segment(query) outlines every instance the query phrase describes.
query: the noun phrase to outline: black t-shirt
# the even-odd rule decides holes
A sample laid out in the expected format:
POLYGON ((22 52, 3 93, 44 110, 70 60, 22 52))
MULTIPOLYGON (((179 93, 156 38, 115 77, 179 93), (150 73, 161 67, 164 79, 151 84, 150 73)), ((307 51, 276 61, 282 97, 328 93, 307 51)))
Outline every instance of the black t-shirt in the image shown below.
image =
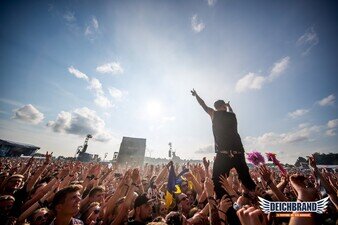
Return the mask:
POLYGON ((213 116, 212 123, 212 127, 214 136, 215 144, 215 149, 216 153, 219 151, 227 151, 231 150, 240 151, 244 151, 244 149, 240 137, 237 130, 237 121, 236 116, 234 113, 223 111, 215 111, 213 116))

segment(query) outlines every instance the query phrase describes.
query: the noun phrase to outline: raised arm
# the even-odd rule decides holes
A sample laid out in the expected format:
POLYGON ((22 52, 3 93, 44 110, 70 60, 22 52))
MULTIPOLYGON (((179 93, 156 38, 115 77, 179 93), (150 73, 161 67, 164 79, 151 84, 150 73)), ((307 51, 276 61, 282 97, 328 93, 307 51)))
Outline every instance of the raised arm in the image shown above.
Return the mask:
POLYGON ((53 152, 50 154, 49 155, 47 150, 45 157, 45 162, 43 164, 34 174, 29 180, 27 183, 27 192, 30 192, 33 188, 35 185, 37 181, 40 177, 41 175, 45 170, 51 161, 53 152))
POLYGON ((338 208, 338 199, 334 189, 333 188, 330 184, 323 176, 320 172, 317 166, 316 161, 314 155, 310 155, 312 156, 309 156, 309 163, 313 170, 314 175, 320 179, 321 184, 325 189, 332 202, 336 208, 337 210, 338 208))
POLYGON ((196 97, 196 98, 198 102, 205 111, 212 117, 213 117, 214 110, 206 105, 204 101, 200 98, 196 91, 193 89, 192 91, 191 89, 191 94, 196 97))
POLYGON ((233 110, 231 106, 230 107, 230 102, 229 100, 227 104, 226 102, 227 109, 228 107, 228 112, 232 112, 233 114, 233 110))

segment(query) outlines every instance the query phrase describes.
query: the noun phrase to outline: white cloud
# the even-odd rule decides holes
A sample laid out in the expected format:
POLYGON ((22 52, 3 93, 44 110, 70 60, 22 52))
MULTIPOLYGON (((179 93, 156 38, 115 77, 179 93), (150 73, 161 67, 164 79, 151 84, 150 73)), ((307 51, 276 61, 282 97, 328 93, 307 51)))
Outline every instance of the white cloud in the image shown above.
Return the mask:
POLYGON ((84 80, 88 81, 89 79, 87 75, 76 69, 72 66, 68 68, 69 73, 70 73, 76 77, 80 79, 84 79, 84 80))
POLYGON ((202 21, 202 20, 199 19, 197 14, 196 14, 192 16, 191 19, 191 26, 194 32, 198 33, 204 30, 205 29, 205 25, 202 21))
POLYGON ((261 89, 265 81, 265 78, 262 76, 257 75, 253 73, 248 73, 248 74, 244 76, 244 77, 237 81, 236 86, 235 88, 237 92, 244 92, 248 90, 256 90, 261 89))
POLYGON ((108 108, 113 107, 113 105, 109 99, 105 96, 103 89, 102 84, 97 78, 93 78, 89 79, 89 77, 85 74, 76 69, 72 66, 68 68, 68 71, 76 77, 80 79, 82 79, 86 80, 89 84, 88 89, 94 92, 95 96, 95 98, 94 103, 99 106, 104 108, 108 108))
POLYGON ((107 63, 97 67, 96 70, 100 73, 105 73, 118 74, 122 74, 124 71, 122 67, 119 62, 110 62, 112 63, 107 63))
POLYGON ((338 126, 338 119, 336 119, 328 121, 327 126, 328 130, 326 131, 326 135, 329 136, 334 136, 336 135, 336 131, 338 126))
POLYGON ((104 142, 109 141, 112 137, 111 132, 107 130, 105 126, 105 122, 98 116, 94 110, 91 110, 85 107, 76 109, 72 112, 61 111, 58 115, 55 121, 48 121, 47 126, 51 128, 54 132, 58 132, 72 134, 80 136, 84 136, 90 134, 98 141, 104 142))
POLYGON ((212 145, 208 145, 200 148, 196 151, 194 152, 197 154, 214 154, 215 152, 214 145, 210 144, 212 145))
POLYGON ((97 79, 96 78, 92 78, 89 83, 88 89, 92 90, 98 95, 103 95, 104 93, 103 91, 101 82, 97 79))
POLYGON ((299 109, 297 110, 296 110, 290 113, 288 113, 289 117, 294 118, 292 119, 299 117, 300 117, 308 113, 310 111, 306 109, 299 109))
POLYGON ((305 48, 304 53, 303 51, 302 55, 307 55, 313 47, 319 43, 319 39, 318 36, 313 27, 309 27, 306 32, 297 40, 297 45, 302 47, 305 48))
POLYGON ((276 78, 285 71, 288 67, 290 61, 290 57, 287 56, 287 57, 282 58, 282 59, 275 63, 274 64, 273 68, 272 68, 269 76, 269 80, 271 80, 271 81, 276 78))
POLYGON ((128 93, 127 91, 123 91, 118 89, 114 87, 109 87, 108 90, 110 94, 114 99, 119 101, 123 99, 128 93))
POLYGON ((95 16, 93 16, 90 21, 89 25, 86 26, 84 34, 90 39, 92 40, 96 38, 96 35, 99 31, 99 23, 95 16))
POLYGON ((332 129, 333 128, 337 128, 338 126, 338 119, 336 119, 328 121, 327 126, 328 128, 332 129))
POLYGON ((326 135, 331 137, 336 135, 336 129, 329 129, 326 131, 326 135))
POLYGON ((71 23, 76 21, 75 13, 70 11, 67 11, 63 16, 63 17, 67 22, 71 23))
POLYGON ((92 24, 95 30, 99 29, 99 25, 98 21, 94 16, 92 19, 92 24))
POLYGON ((214 6, 216 4, 217 0, 207 0, 209 6, 214 6))
POLYGON ((75 13, 70 11, 66 11, 62 16, 65 21, 68 28, 71 32, 73 32, 78 33, 80 30, 80 28, 78 24, 77 25, 77 20, 75 16, 75 13))
POLYGON ((22 121, 33 124, 38 124, 43 121, 44 117, 44 114, 42 113, 32 105, 30 104, 29 104, 14 110, 14 114, 12 118, 12 119, 16 119, 22 121))
POLYGON ((316 126, 303 126, 303 128, 295 130, 285 133, 278 134, 273 132, 269 132, 257 137, 253 137, 249 136, 244 139, 245 143, 251 147, 256 148, 263 148, 269 146, 288 144, 296 143, 304 141, 308 141, 312 139, 313 135, 319 132, 320 131, 320 127, 316 126))
POLYGON ((335 101, 335 96, 336 95, 332 94, 328 96, 319 101, 318 102, 319 105, 321 106, 325 106, 334 105, 335 101))
POLYGON ((92 90, 94 92, 95 96, 95 98, 94 103, 99 106, 103 108, 108 108, 113 107, 113 105, 110 100, 106 97, 102 87, 102 83, 97 79, 95 78, 91 78, 89 84, 88 89, 92 90))
POLYGON ((109 108, 114 106, 109 99, 105 96, 101 94, 98 94, 95 99, 94 101, 95 103, 96 104, 101 107, 105 108, 109 108))
POLYGON ((243 92, 250 90, 259 90, 267 83, 271 82, 276 78, 282 74, 288 67, 290 60, 290 56, 289 58, 288 56, 281 59, 275 63, 274 64, 268 76, 261 76, 251 72, 245 75, 245 76, 238 80, 236 84, 235 89, 238 93, 243 92))

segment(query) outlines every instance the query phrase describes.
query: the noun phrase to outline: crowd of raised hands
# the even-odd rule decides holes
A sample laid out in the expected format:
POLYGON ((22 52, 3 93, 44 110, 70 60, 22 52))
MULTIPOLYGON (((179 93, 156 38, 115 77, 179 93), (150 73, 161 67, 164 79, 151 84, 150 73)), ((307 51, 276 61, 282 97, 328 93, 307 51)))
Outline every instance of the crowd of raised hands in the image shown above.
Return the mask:
POLYGON ((141 167, 132 167, 128 165, 123 165, 96 163, 84 163, 77 161, 53 160, 52 155, 47 152, 44 159, 0 158, 0 224, 12 225, 17 224, 46 225, 67 225, 72 224, 101 225, 135 224, 218 224, 222 225, 229 224, 256 225, 279 224, 304 225, 309 224, 337 224, 337 217, 338 201, 337 196, 338 180, 337 173, 319 169, 313 156, 308 157, 311 170, 289 169, 286 174, 282 174, 276 169, 263 164, 250 169, 250 174, 256 185, 256 190, 249 190, 241 184, 235 169, 221 176, 219 185, 212 182, 212 165, 204 157, 201 163, 179 165, 172 162, 165 165, 145 165, 141 167), (311 213, 311 217, 276 217, 275 213, 266 214, 260 209, 258 196, 270 201, 316 201, 328 196, 330 201, 325 213, 321 214, 311 213), (168 193, 168 183, 169 171, 173 168, 177 176, 175 190, 168 193), (217 199, 214 190, 215 184, 220 186, 227 192, 221 199, 217 199))

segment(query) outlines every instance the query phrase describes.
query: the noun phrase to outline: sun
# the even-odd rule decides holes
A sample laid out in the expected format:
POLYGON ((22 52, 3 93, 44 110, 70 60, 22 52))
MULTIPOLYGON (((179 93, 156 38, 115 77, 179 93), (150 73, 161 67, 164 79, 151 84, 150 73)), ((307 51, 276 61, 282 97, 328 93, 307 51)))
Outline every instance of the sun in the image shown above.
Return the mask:
POLYGON ((147 104, 147 111, 150 116, 156 116, 160 115, 162 111, 162 107, 160 102, 156 101, 149 101, 147 104))

